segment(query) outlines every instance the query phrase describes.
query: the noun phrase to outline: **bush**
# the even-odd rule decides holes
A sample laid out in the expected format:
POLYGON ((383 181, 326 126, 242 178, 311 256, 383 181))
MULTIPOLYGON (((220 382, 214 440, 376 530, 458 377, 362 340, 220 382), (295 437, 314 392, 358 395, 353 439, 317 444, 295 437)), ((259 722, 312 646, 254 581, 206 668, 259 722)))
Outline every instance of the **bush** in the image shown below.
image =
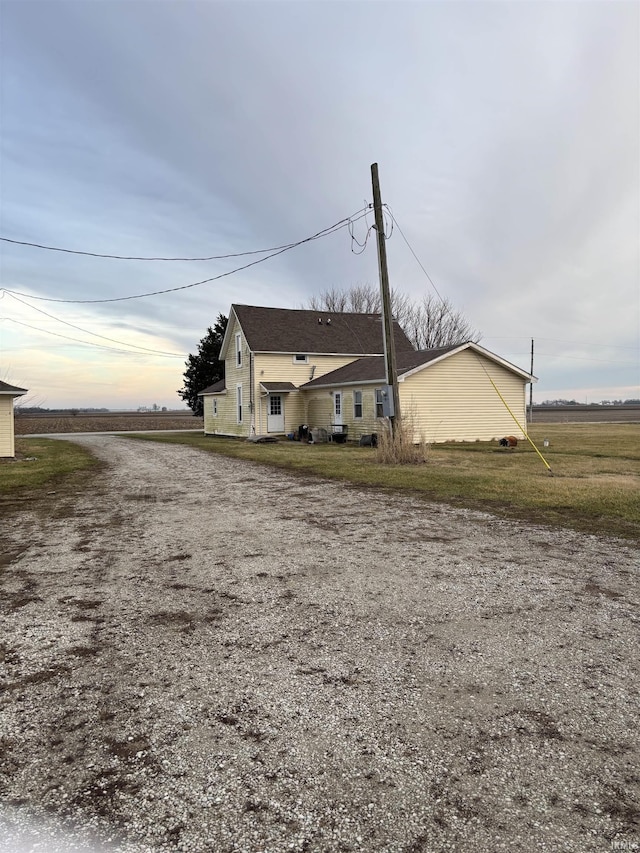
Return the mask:
POLYGON ((394 424, 394 429, 388 426, 379 433, 376 454, 377 461, 383 464, 421 464, 426 462, 429 447, 423 437, 417 444, 414 439, 414 431, 413 418, 409 415, 403 417, 401 421, 394 424))

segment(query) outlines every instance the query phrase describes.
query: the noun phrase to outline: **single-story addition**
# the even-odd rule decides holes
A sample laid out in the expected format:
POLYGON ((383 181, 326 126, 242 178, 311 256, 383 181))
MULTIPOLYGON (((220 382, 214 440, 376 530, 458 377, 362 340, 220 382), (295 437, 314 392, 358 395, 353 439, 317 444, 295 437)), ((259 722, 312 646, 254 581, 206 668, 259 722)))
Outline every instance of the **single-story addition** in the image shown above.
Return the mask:
MULTIPOLYGON (((255 435, 284 435, 296 432, 301 424, 352 439, 384 429, 383 402, 385 379, 383 325, 379 314, 339 313, 232 305, 220 357, 225 362, 225 379, 199 392, 204 404, 204 433, 248 437, 255 435)), ((526 385, 536 378, 473 342, 417 352, 395 320, 394 333, 402 416, 411 422, 416 442, 489 440, 507 435, 524 436, 514 417, 523 427, 526 422, 526 385)))
MULTIPOLYGON (((412 427, 414 442, 486 441, 510 435, 523 439, 526 422, 526 386, 536 378, 473 342, 466 343, 428 350, 398 353, 396 358, 401 416, 412 427)), ((349 435, 355 437, 380 430, 385 382, 385 357, 361 358, 323 377, 310 381, 301 387, 306 399, 309 423, 324 423, 334 412, 336 395, 340 395, 344 421, 349 435)))
POLYGON ((27 393, 27 389, 23 389, 9 384, 0 380, 0 458, 15 457, 14 407, 14 398, 27 393))

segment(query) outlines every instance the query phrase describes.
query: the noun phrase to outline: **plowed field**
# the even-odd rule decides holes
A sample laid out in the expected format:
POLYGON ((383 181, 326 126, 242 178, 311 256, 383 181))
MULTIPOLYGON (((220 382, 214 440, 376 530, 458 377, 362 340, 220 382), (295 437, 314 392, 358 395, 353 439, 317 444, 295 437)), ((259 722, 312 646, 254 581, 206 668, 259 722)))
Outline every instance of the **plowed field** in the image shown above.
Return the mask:
POLYGON ((116 412, 42 415, 25 415, 17 414, 15 420, 15 435, 22 435, 68 433, 164 430, 203 429, 203 419, 194 417, 190 411, 174 412, 163 413, 149 412, 116 412))

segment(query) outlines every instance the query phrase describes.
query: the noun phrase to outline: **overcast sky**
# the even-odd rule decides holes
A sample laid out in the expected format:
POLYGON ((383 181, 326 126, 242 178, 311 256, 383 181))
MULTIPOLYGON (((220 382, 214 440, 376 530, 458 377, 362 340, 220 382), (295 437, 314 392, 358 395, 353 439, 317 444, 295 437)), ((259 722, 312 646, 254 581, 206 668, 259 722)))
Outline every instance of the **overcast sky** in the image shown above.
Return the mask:
MULTIPOLYGON (((0 236, 105 254, 198 257, 265 248, 303 239, 363 208, 371 199, 370 164, 378 161, 383 198, 439 290, 482 332, 482 345, 528 370, 531 340, 535 339, 535 400, 575 397, 578 401, 640 397, 640 5, 636 2, 250 2, 0 0, 1 50, 0 236)), ((30 388, 32 404, 47 406, 178 406, 185 357, 231 302, 297 308, 322 289, 378 281, 376 249, 372 238, 361 255, 345 229, 244 271, 199 287, 141 299, 85 305, 32 299, 108 299, 181 286, 215 276, 256 258, 171 263, 96 259, 1 243, 0 287, 25 295, 0 297, 0 378, 30 388), (59 319, 127 345, 122 346, 59 323, 59 319), (136 352, 133 345, 180 356, 136 352)), ((419 299, 432 288, 396 229, 387 244, 391 285, 419 299)), ((353 227, 361 242, 368 227, 363 219, 353 227)))

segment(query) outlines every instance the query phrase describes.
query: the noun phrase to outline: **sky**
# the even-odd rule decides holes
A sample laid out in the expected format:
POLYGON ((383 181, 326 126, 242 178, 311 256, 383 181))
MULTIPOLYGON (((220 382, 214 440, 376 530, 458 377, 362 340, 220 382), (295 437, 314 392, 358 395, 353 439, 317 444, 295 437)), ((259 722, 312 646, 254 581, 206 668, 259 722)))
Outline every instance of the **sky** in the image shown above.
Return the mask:
POLYGON ((217 277, 265 255, 202 261, 140 261, 87 257, 0 241, 0 379, 29 389, 28 404, 49 407, 179 407, 185 361, 220 313, 228 314, 231 302, 298 309, 323 290, 379 282, 372 218, 357 218, 372 200, 370 164, 378 162, 383 199, 398 223, 387 243, 390 285, 418 301, 434 289, 401 235, 401 231, 437 288, 482 334, 482 345, 528 371, 534 340, 534 401, 563 398, 586 402, 640 397, 640 3, 611 2, 374 2, 208 2, 204 0, 45 0, 0 0, 0 237, 99 254, 192 258, 246 252, 297 242, 352 216, 354 241, 346 227, 217 281, 144 298, 126 298, 217 277))

